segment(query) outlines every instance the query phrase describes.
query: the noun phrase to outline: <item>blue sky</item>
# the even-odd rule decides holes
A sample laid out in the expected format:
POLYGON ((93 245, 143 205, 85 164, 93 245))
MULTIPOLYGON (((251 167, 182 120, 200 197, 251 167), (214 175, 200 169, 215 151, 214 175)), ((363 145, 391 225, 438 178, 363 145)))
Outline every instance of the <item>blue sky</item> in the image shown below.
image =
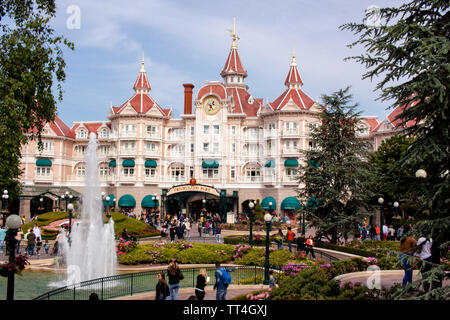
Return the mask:
POLYGON ((64 98, 58 107, 58 115, 71 127, 73 121, 106 120, 110 105, 119 106, 134 93, 132 87, 139 71, 141 59, 144 53, 146 70, 152 89, 149 94, 163 107, 172 109, 177 118, 183 110, 183 83, 193 83, 195 94, 206 81, 222 80, 220 73, 224 65, 231 46, 231 38, 227 30, 233 28, 233 18, 236 17, 237 33, 240 38, 238 49, 243 64, 249 75, 245 81, 253 97, 273 101, 285 90, 284 82, 294 49, 300 74, 304 83, 303 90, 316 101, 324 93, 329 94, 348 85, 352 86, 351 92, 364 115, 374 115, 382 119, 389 113, 388 102, 374 101, 380 94, 373 91, 377 82, 360 80, 365 68, 353 61, 343 62, 344 57, 360 53, 359 49, 350 49, 345 46, 356 39, 349 31, 339 31, 339 25, 349 22, 361 22, 365 11, 371 5, 381 6, 400 5, 400 1, 359 0, 341 0, 247 1, 239 0, 213 1, 187 0, 183 1, 151 0, 118 1, 66 0, 57 2, 57 16, 52 22, 58 34, 63 34, 76 45, 74 51, 65 50, 67 80, 63 84, 64 98), (80 8, 80 29, 67 28, 67 20, 71 21, 72 13, 66 11, 72 4, 80 8))

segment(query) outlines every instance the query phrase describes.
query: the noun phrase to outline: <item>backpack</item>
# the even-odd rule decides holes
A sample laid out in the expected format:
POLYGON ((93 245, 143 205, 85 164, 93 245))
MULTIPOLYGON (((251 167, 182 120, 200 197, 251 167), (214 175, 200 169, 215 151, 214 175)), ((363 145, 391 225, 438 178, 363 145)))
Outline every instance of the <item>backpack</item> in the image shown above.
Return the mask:
POLYGON ((221 273, 221 278, 220 278, 222 283, 226 285, 229 285, 231 282, 231 276, 225 268, 220 268, 219 270, 221 273))

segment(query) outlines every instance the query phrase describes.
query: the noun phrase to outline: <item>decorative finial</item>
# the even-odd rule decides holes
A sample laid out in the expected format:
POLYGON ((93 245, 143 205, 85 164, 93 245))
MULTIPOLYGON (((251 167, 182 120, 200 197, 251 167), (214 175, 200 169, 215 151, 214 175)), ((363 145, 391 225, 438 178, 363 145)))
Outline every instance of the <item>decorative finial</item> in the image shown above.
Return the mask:
POLYGON ((293 53, 291 65, 293 66, 296 65, 295 54, 295 49, 293 49, 293 53))
POLYGON ((234 21, 233 30, 228 29, 228 30, 230 33, 233 39, 232 46, 232 48, 237 48, 236 40, 240 40, 240 39, 236 34, 236 19, 234 16, 234 21))
POLYGON ((144 63, 144 52, 142 55, 141 69, 140 70, 141 72, 145 72, 144 63))

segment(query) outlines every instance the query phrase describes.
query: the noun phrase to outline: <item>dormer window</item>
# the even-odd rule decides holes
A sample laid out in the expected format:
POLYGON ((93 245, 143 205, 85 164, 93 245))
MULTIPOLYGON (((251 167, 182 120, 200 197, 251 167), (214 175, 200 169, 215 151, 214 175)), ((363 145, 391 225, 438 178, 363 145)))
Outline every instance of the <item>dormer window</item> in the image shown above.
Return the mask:
POLYGON ((100 133, 101 138, 108 138, 109 136, 109 130, 105 128, 101 130, 101 135, 100 133))
POLYGON ((87 138, 87 130, 81 129, 77 132, 77 138, 81 138, 82 139, 87 138))

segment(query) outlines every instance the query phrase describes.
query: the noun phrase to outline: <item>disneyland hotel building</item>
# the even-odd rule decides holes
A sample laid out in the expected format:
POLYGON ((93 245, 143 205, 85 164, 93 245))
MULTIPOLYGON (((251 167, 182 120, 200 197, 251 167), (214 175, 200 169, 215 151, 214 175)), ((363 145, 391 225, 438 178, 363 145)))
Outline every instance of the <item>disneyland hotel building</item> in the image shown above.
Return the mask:
MULTIPOLYGON (((274 101, 264 104, 263 99, 253 98, 245 81, 247 74, 239 57, 234 34, 231 49, 220 75, 224 80, 208 82, 195 92, 193 84, 184 84, 184 112, 179 119, 173 117, 172 110, 163 108, 149 95, 151 87, 142 61, 139 73, 133 86, 134 94, 120 106, 112 106, 105 121, 75 122, 71 128, 57 116, 54 121, 45 125, 43 135, 43 150, 39 152, 35 139, 22 147, 23 188, 20 203, 20 213, 28 219, 36 214, 67 206, 67 198, 61 198, 66 192, 76 198, 82 194, 86 171, 85 154, 91 132, 95 133, 98 139, 98 168, 102 191, 110 198, 106 205, 118 209, 132 210, 138 214, 156 206, 164 213, 182 213, 197 216, 204 207, 209 211, 223 214, 248 212, 248 201, 259 199, 264 209, 268 209, 279 215, 291 216, 300 205, 296 191, 298 187, 297 168, 304 163, 304 151, 314 147, 309 135, 310 129, 320 123, 320 105, 302 90, 302 82, 294 55, 284 83, 286 89, 274 101), (160 201, 152 200, 156 194, 160 201)), ((361 117, 358 133, 362 139, 370 139, 374 150, 397 130, 395 116, 401 111, 399 106, 384 120, 379 123, 375 117, 361 117)))

